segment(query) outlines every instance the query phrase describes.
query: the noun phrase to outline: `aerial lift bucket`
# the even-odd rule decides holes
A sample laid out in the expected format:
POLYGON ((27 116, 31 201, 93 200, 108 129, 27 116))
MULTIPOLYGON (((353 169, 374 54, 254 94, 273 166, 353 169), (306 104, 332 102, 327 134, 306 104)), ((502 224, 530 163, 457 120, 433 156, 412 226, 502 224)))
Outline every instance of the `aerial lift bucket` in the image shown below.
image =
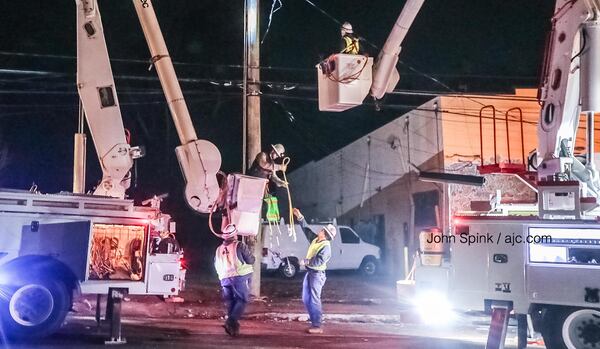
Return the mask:
POLYGON ((248 176, 240 174, 229 174, 228 181, 227 206, 229 210, 229 215, 230 223, 235 224, 238 230, 238 234, 242 236, 257 236, 260 226, 261 212, 267 180, 262 178, 248 176))
POLYGON ((372 82, 372 76, 373 58, 360 55, 346 54, 334 54, 316 66, 318 74, 319 110, 324 111, 340 112, 362 104, 363 101, 369 93, 372 82))

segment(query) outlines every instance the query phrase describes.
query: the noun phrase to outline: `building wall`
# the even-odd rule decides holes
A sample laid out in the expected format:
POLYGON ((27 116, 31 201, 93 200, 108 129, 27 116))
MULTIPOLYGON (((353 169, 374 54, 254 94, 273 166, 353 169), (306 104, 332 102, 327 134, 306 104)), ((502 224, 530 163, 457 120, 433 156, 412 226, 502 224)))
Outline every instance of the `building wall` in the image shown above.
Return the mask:
MULTIPOLYGON (((445 185, 420 181, 417 174, 414 170, 395 181, 384 190, 376 194, 364 202, 363 206, 356 207, 340 217, 340 223, 352 226, 361 236, 365 235, 361 228, 373 222, 377 216, 383 216, 385 223, 384 231, 379 233, 383 234, 383 240, 381 246, 383 254, 383 268, 389 274, 401 279, 412 262, 412 258, 405 259, 405 246, 410 253, 414 253, 418 245, 416 232, 437 224, 415 225, 414 217, 415 207, 412 194, 437 191, 440 202, 440 208, 442 208, 444 199, 445 185)), ((434 170, 442 156, 441 152, 424 163, 423 167, 434 170)))
MULTIPOLYGON (((514 96, 496 96, 492 97, 478 96, 451 97, 445 96, 440 98, 442 113, 442 126, 444 138, 445 171, 450 173, 479 175, 477 167, 481 164, 481 145, 483 145, 483 164, 488 165, 496 161, 500 163, 509 160, 508 144, 510 141, 510 160, 514 163, 523 164, 523 154, 527 163, 527 155, 537 147, 537 121, 539 117, 540 107, 535 99, 537 91, 530 89, 518 89, 514 96), (496 148, 494 153, 494 128, 493 124, 494 109, 496 118, 496 148), (506 130, 506 117, 508 113, 508 141, 506 130), (521 134, 521 123, 517 122, 521 113, 523 120, 521 134), (480 142, 480 127, 483 132, 483 142, 480 142), (497 158, 493 159, 496 152, 497 158), (482 122, 480 126, 480 114, 482 122)), ((459 211, 471 210, 471 201, 489 201, 500 189, 503 201, 524 201, 531 202, 536 200, 535 192, 513 175, 486 174, 486 183, 481 187, 453 184, 448 185, 448 205, 446 209, 450 216, 459 211)))
POLYGON ((537 121, 539 117, 540 107, 535 97, 535 90, 527 89, 516 90, 516 95, 487 97, 483 96, 440 96, 440 107, 442 115, 442 126, 444 143, 445 163, 447 165, 462 161, 479 161, 482 143, 484 163, 489 164, 494 162, 494 144, 493 109, 485 106, 494 106, 496 119, 496 147, 497 161, 502 162, 508 159, 506 116, 508 111, 508 124, 510 148, 510 157, 513 162, 522 163, 522 147, 526 158, 529 152, 537 147, 537 121), (516 107, 521 110, 523 118, 523 143, 521 139, 521 124, 517 122, 520 114, 516 107), (483 132, 480 132, 480 114, 481 116, 483 132), (482 133, 483 143, 479 141, 482 133))
POLYGON ((385 189, 407 173, 411 168, 410 162, 419 167, 441 150, 441 129, 430 111, 437 100, 433 100, 418 108, 426 110, 415 110, 362 137, 345 147, 316 162, 312 162, 292 172, 289 176, 294 205, 302 209, 308 217, 319 218, 327 218, 340 217, 350 210, 360 205, 363 201, 385 189), (410 141, 410 153, 408 150, 410 141))
POLYGON ((506 128, 506 113, 512 108, 519 107, 523 114, 523 137, 521 137, 521 124, 517 122, 519 112, 512 110, 509 114, 509 135, 511 162, 522 163, 522 152, 526 156, 537 145, 537 132, 536 125, 539 109, 533 90, 518 90, 515 96, 494 97, 478 96, 444 96, 435 98, 321 160, 307 164, 290 175, 295 206, 300 207, 308 216, 321 218, 338 217, 341 223, 353 226, 359 233, 363 230, 370 235, 379 221, 384 220, 381 244, 384 249, 385 267, 391 275, 401 279, 412 262, 412 255, 418 246, 418 233, 432 223, 415 224, 415 219, 421 212, 415 213, 414 195, 438 192, 438 225, 449 228, 451 215, 460 210, 468 210, 472 200, 488 201, 500 188, 505 199, 525 201, 535 200, 535 194, 513 176, 499 175, 488 175, 485 187, 422 182, 418 180, 418 171, 434 171, 464 174, 477 174, 477 167, 480 163, 480 138, 483 139, 483 157, 486 165, 494 161, 494 138, 491 108, 481 108, 493 104, 496 111, 496 144, 497 162, 508 160, 506 128), (480 137, 480 111, 482 116, 483 135, 480 137), (405 256, 404 247, 408 248, 409 256, 405 256))

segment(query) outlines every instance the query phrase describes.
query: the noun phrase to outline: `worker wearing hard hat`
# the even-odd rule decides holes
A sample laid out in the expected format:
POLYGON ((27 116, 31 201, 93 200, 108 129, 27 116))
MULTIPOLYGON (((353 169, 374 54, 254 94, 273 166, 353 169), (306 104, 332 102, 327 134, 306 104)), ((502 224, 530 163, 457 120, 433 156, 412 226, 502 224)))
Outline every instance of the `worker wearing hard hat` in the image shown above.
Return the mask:
MULTIPOLYGON (((327 267, 327 263, 331 257, 331 250, 330 241, 334 239, 336 235, 336 227, 332 224, 327 224, 321 228, 316 237, 311 243, 308 249, 306 258, 299 263, 306 267, 307 272, 303 281, 302 298, 304 304, 309 314, 311 323, 311 327, 306 330, 311 334, 318 334, 323 333, 321 326, 322 313, 321 292, 326 280, 326 276, 325 271, 327 267)), ((308 225, 299 209, 294 208, 293 212, 301 226, 304 228, 308 225)))
POLYGON ((345 54, 360 54, 360 47, 359 38, 355 36, 353 30, 352 25, 348 22, 344 22, 341 27, 341 32, 342 42, 341 49, 340 53, 345 54))
POLYGON ((229 224, 224 228, 221 236, 223 243, 217 248, 214 261, 215 267, 222 287, 223 295, 227 308, 227 318, 224 325, 225 331, 231 336, 238 336, 240 327, 239 320, 243 314, 246 306, 249 300, 249 284, 253 270, 253 265, 255 258, 247 245, 237 240, 237 229, 235 225, 229 224))
POLYGON ((288 165, 276 163, 276 161, 279 162, 284 159, 285 149, 282 144, 271 145, 270 151, 264 151, 259 153, 250 167, 248 171, 248 175, 262 178, 269 179, 278 186, 281 187, 288 185, 285 181, 278 177, 276 173, 278 171, 286 171, 288 165))

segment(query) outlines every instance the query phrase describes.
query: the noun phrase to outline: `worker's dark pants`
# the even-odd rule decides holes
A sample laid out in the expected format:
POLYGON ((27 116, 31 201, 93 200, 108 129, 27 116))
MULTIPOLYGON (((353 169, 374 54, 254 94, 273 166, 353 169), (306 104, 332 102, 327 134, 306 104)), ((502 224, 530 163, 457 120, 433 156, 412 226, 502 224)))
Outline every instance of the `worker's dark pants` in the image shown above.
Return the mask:
POLYGON ((240 276, 229 278, 222 281, 223 298, 227 307, 228 323, 236 323, 243 315, 246 306, 249 300, 250 291, 249 288, 249 282, 252 274, 240 276))
POLYGON ((326 280, 326 276, 325 272, 308 270, 304 278, 302 296, 303 302, 309 314, 312 327, 321 327, 322 310, 321 297, 321 292, 326 280))

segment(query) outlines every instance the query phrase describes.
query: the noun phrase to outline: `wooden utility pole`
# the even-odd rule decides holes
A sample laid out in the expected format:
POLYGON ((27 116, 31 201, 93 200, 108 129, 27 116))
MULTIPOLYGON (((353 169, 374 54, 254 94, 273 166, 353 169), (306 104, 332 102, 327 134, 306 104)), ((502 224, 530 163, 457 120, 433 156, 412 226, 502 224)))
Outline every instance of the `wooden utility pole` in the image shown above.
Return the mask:
MULTIPOLYGON (((245 0, 245 6, 244 61, 243 108, 244 126, 244 156, 243 167, 244 173, 256 156, 261 150, 261 126, 260 103, 260 69, 259 14, 259 0, 245 0)), ((262 233, 260 228, 256 238, 249 238, 248 242, 254 253, 255 258, 254 269, 251 286, 251 294, 256 297, 260 296, 261 269, 262 249, 262 233)))

